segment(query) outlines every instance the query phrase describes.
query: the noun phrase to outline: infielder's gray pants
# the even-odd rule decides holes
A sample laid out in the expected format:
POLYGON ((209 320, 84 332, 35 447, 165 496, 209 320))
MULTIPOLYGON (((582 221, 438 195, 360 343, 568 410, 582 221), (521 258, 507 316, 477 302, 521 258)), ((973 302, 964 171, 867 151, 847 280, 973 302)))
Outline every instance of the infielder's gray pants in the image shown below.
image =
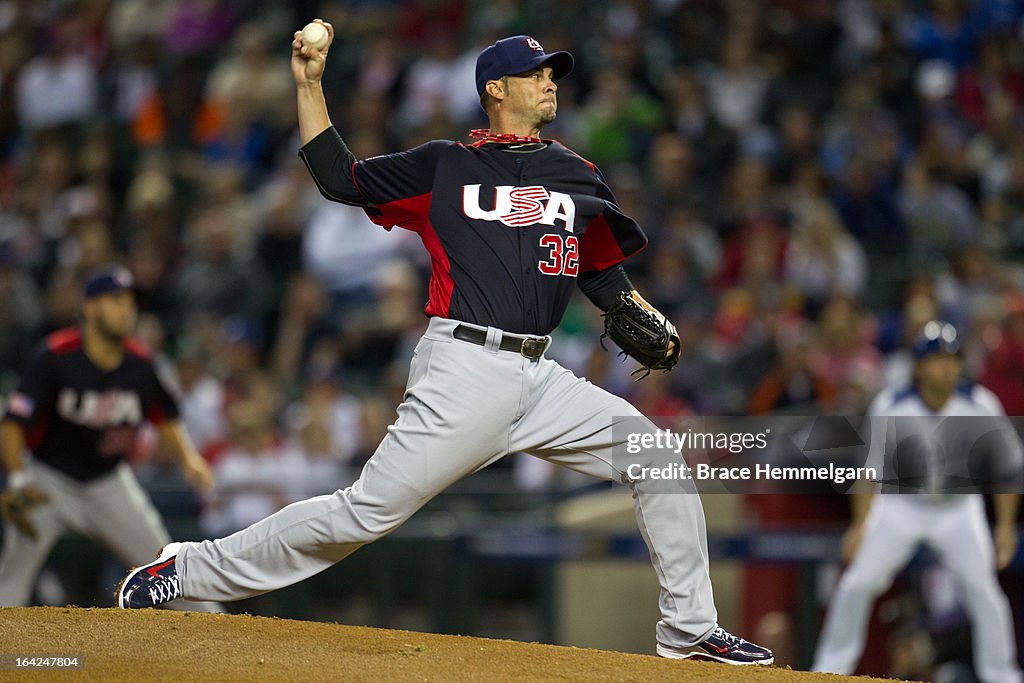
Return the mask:
MULTIPOLYGON (((293 504, 265 519, 224 539, 184 544, 178 554, 177 565, 184 597, 197 600, 239 600, 296 583, 328 568, 363 545, 388 534, 449 485, 509 453, 521 451, 596 477, 624 481, 626 476, 612 463, 612 447, 622 445, 623 434, 612 435, 613 418, 629 417, 653 432, 654 426, 625 401, 581 379, 551 360, 531 361, 514 352, 499 351, 500 331, 490 329, 486 348, 452 338, 456 321, 433 318, 413 357, 405 399, 398 409, 398 418, 356 482, 344 490, 293 504)), ((643 484, 630 483, 638 521, 661 586, 657 640, 668 645, 685 646, 701 641, 718 624, 709 575, 704 516, 697 493, 647 493, 643 484)))
MULTIPOLYGON (((0 606, 25 606, 28 602, 38 573, 53 547, 62 535, 70 531, 81 533, 107 546, 127 568, 149 563, 171 539, 159 515, 127 464, 123 463, 110 473, 86 483, 79 482, 42 463, 30 460, 26 464, 35 485, 50 497, 49 501, 33 510, 31 518, 38 535, 34 540, 7 523, 4 528, 3 550, 0 556, 0 606)), ((175 609, 203 611, 221 611, 220 605, 196 605, 177 599, 166 606, 175 609)))

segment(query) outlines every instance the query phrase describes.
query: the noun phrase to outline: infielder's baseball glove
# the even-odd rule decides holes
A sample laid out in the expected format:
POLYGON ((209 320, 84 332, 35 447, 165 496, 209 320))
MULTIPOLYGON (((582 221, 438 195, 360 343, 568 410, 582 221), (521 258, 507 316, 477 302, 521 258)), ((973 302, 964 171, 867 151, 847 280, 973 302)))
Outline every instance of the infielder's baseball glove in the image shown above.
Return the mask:
POLYGON ((604 349, 604 337, 610 337, 621 349, 620 355, 627 355, 640 363, 644 367, 634 372, 645 372, 638 379, 643 379, 653 370, 669 371, 677 364, 681 349, 679 337, 674 327, 670 322, 644 307, 628 292, 622 292, 613 304, 604 315, 604 332, 599 340, 604 349), (669 350, 672 342, 675 342, 670 355, 669 350))
POLYGON ((0 510, 4 520, 12 524, 21 532, 34 539, 38 536, 30 518, 31 513, 34 508, 49 501, 49 496, 34 486, 23 486, 23 487, 5 490, 0 496, 0 510))

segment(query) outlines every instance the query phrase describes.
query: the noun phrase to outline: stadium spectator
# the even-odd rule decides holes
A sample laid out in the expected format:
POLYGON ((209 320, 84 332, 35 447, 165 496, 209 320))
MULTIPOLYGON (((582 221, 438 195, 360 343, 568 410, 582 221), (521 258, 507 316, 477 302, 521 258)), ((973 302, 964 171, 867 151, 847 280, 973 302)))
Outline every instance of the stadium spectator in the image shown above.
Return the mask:
POLYGON ((213 465, 215 483, 201 517, 203 532, 213 535, 229 534, 250 524, 301 498, 305 482, 304 459, 301 452, 282 441, 262 409, 247 400, 241 400, 227 410, 229 439, 213 465))
POLYGON ((58 24, 54 35, 50 37, 50 46, 47 52, 30 61, 21 72, 17 88, 17 106, 20 126, 30 131, 65 125, 87 123, 97 112, 99 97, 99 75, 95 67, 86 56, 75 51, 75 45, 67 29, 58 24))
POLYGON ((759 119, 765 105, 769 82, 764 70, 758 65, 755 44, 756 34, 736 32, 725 37, 718 62, 705 76, 705 86, 707 90, 709 109, 717 122, 725 128, 737 133, 747 132, 759 119))
POLYGON ((0 373, 0 382, 4 382, 10 368, 16 367, 31 351, 32 341, 25 331, 35 332, 41 322, 42 306, 40 294, 31 278, 20 267, 13 246, 8 242, 1 242, 0 247, 0 368, 6 369, 0 373))
POLYGON ((308 473, 305 489, 309 496, 333 492, 342 485, 343 468, 353 469, 358 463, 357 459, 367 448, 363 438, 363 412, 359 399, 343 389, 342 380, 334 367, 324 366, 310 371, 304 395, 286 409, 284 417, 286 439, 305 454, 313 471, 308 473))
POLYGON ((1005 307, 1005 323, 992 344, 992 348, 980 376, 980 383, 992 391, 1003 404, 1007 414, 1011 416, 1024 416, 1024 295, 1020 292, 1012 292, 1006 296, 1005 307))
POLYGON ((844 229, 835 210, 826 201, 818 200, 798 206, 787 250, 785 267, 786 281, 800 292, 812 309, 818 309, 831 297, 838 294, 856 298, 863 292, 868 278, 867 263, 863 248, 844 229))
POLYGON ((195 344, 188 344, 189 348, 179 352, 179 358, 175 368, 182 395, 182 419, 197 448, 201 453, 206 452, 211 445, 224 439, 226 432, 223 413, 225 401, 225 394, 223 384, 207 370, 195 344))
POLYGON ((835 407, 838 390, 837 384, 831 379, 822 366, 820 353, 806 324, 801 323, 781 329, 776 345, 777 360, 765 376, 760 379, 750 398, 749 415, 766 415, 792 410, 791 414, 802 414, 806 411, 828 413, 835 407))

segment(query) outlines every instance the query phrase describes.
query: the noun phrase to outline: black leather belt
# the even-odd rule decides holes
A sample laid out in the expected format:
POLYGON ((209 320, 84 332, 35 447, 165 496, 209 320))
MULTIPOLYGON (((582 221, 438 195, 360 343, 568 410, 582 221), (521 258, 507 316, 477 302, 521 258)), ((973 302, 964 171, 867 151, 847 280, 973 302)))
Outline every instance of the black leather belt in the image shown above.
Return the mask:
MULTIPOLYGON (((503 334, 499 346, 500 350, 516 352, 531 360, 536 360, 542 357, 549 344, 549 339, 545 337, 539 337, 503 334)), ((453 332, 454 338, 481 346, 485 346, 487 334, 486 330, 482 330, 464 325, 458 325, 453 332)))

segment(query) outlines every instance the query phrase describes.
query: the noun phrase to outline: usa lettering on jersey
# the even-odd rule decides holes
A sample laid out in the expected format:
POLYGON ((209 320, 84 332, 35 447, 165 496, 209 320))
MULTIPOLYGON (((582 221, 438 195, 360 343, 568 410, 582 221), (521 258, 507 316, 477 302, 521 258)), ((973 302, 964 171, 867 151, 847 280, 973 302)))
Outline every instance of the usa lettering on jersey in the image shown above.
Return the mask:
POLYGON ((57 404, 58 413, 67 421, 94 429, 99 429, 120 425, 139 425, 143 419, 143 412, 140 398, 134 391, 110 390, 102 392, 88 390, 80 393, 74 389, 66 388, 59 393, 57 404))
POLYGON ((556 221, 561 221, 566 232, 573 232, 576 212, 575 204, 569 195, 562 193, 548 190, 542 186, 517 187, 508 185, 496 186, 492 210, 484 210, 480 203, 480 184, 463 185, 463 212, 468 218, 489 221, 497 221, 509 227, 527 227, 535 224, 554 226, 556 221))

